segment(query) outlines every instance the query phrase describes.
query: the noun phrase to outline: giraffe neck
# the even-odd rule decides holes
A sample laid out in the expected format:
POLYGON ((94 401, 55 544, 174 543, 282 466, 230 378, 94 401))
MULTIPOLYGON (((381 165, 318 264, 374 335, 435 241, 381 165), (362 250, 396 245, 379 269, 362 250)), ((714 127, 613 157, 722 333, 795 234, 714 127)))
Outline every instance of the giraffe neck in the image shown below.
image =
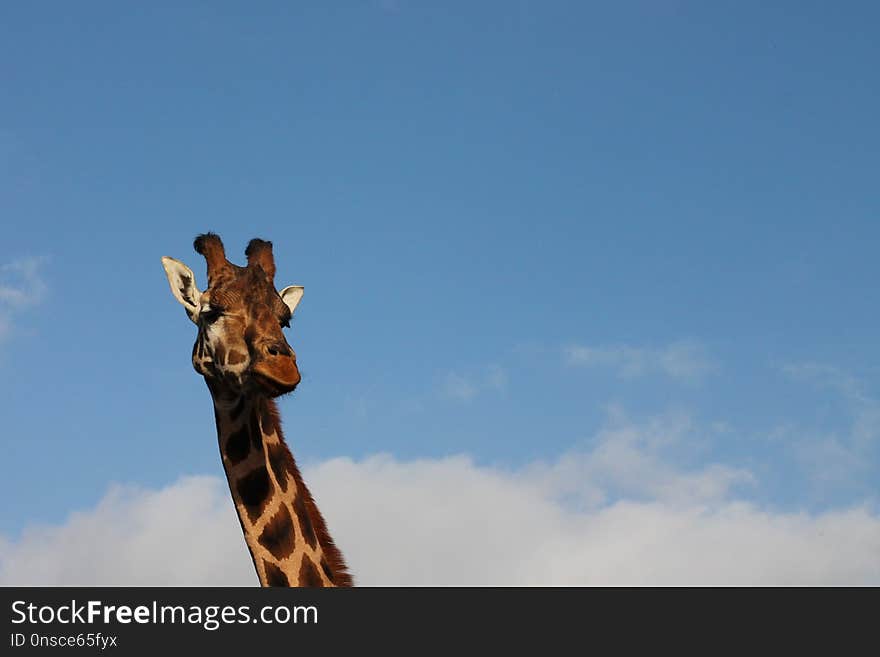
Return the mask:
POLYGON ((247 396, 223 397, 212 390, 221 456, 236 510, 261 586, 351 586, 351 580, 342 557, 328 533, 323 518, 302 478, 291 453, 283 438, 280 421, 274 401, 268 398, 247 396))

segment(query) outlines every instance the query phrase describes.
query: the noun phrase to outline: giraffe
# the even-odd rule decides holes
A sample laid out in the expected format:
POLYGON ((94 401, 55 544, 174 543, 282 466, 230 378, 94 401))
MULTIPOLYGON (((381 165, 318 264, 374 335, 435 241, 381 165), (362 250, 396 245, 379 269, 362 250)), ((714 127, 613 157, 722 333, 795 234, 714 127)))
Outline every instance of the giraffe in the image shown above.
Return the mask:
POLYGON ((274 283, 275 265, 271 242, 253 238, 246 248, 247 266, 241 267, 228 262, 221 238, 211 232, 197 236, 193 248, 206 259, 208 286, 203 293, 196 286, 193 271, 180 261, 166 256, 161 259, 173 294, 199 329, 191 356, 194 369, 204 377, 212 397, 222 463, 242 529, 261 586, 352 586, 352 579, 340 554, 285 442, 274 398, 293 391, 301 380, 295 354, 282 334, 303 294, 302 286, 289 286, 277 292, 274 283))

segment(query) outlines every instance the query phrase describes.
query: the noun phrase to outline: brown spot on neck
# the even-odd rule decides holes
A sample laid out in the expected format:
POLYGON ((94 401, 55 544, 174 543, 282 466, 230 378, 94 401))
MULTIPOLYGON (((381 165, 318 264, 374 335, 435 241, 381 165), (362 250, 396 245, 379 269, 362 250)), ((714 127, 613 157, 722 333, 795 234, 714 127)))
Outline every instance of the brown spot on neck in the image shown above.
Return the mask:
POLYGON ((274 476, 282 492, 286 492, 288 487, 288 480, 292 479, 291 472, 292 457, 288 449, 282 443, 268 443, 266 447, 267 460, 274 476))
POLYGON ((273 563, 264 560, 263 565, 266 575, 266 584, 270 587, 290 587, 291 585, 285 573, 273 563))
POLYGON ((261 545, 265 548, 279 561, 291 555, 295 549, 296 534, 290 513, 286 505, 282 503, 278 511, 268 522, 264 528, 258 540, 261 545))
POLYGON ((271 486, 266 465, 261 465, 239 479, 235 485, 240 499, 246 508, 250 520, 253 524, 262 514, 271 496, 271 486))
POLYGON ((234 465, 246 459, 250 451, 250 440, 248 431, 246 427, 242 427, 237 430, 232 432, 227 439, 224 448, 224 453, 230 464, 234 465))
POLYGON ((302 561, 298 577, 300 585, 307 587, 323 587, 324 583, 315 565, 307 555, 303 555, 302 561))
POLYGON ((317 545, 317 538, 311 518, 305 506, 304 495, 298 493, 294 501, 294 510, 306 541, 311 548, 315 549, 317 545))

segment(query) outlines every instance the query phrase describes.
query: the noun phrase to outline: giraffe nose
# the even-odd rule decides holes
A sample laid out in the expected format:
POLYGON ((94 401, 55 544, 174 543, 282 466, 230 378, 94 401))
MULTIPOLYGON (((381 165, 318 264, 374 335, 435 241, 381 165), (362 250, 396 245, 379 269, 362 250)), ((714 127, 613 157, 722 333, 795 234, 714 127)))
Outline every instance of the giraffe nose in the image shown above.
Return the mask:
POLYGON ((266 351, 268 355, 273 356, 293 356, 292 351, 288 345, 280 342, 276 342, 266 346, 266 351))
POLYGON ((258 381, 270 395, 274 396, 292 391, 300 381, 300 376, 293 351, 285 341, 278 341, 264 344, 260 347, 263 357, 256 360, 252 366, 252 371, 258 381))

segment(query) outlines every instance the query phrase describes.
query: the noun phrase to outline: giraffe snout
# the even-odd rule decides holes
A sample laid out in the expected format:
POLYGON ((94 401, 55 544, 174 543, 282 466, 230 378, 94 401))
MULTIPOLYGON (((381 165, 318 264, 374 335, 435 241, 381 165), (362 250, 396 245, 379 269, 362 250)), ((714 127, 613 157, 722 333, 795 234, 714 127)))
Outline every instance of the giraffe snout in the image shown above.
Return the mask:
POLYGON ((253 366, 254 373, 270 394, 277 395, 292 391, 297 386, 301 379, 293 350, 284 341, 265 344, 260 350, 262 357, 253 366))
POLYGON ((284 356, 293 357, 292 349, 284 342, 277 342, 266 345, 265 348, 266 355, 271 357, 284 356))

